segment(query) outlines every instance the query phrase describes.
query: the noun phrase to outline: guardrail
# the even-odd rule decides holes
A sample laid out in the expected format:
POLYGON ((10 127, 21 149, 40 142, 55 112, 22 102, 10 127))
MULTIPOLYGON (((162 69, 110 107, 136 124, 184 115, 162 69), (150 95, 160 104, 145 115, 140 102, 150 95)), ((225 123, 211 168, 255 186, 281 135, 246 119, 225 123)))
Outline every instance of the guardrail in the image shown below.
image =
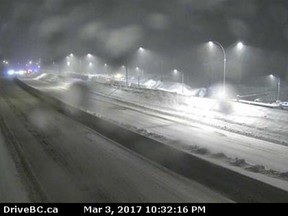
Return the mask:
POLYGON ((242 103, 253 105, 266 107, 271 108, 277 108, 281 109, 282 108, 280 104, 275 104, 267 103, 259 102, 244 100, 240 100, 234 99, 233 101, 237 102, 242 103))
POLYGON ((17 79, 16 78, 16 83, 26 91, 44 101, 62 113, 84 124, 112 140, 157 163, 170 170, 202 184, 210 188, 223 194, 229 198, 237 202, 288 202, 288 191, 283 190, 263 182, 239 173, 224 167, 219 166, 196 156, 156 141, 112 123, 104 120, 75 107, 67 104, 51 96, 32 87, 17 79), (70 113, 77 113, 74 115, 70 113))

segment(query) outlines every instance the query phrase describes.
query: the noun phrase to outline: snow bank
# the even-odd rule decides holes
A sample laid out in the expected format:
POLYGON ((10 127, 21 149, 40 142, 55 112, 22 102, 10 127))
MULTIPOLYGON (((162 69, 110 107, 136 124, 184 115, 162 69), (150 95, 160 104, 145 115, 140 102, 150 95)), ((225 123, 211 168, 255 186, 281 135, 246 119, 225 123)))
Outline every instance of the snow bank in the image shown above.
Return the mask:
POLYGON ((60 77, 56 74, 48 73, 44 73, 40 74, 32 79, 37 80, 48 82, 58 82, 60 81, 60 77))
POLYGON ((157 134, 142 128, 138 128, 134 126, 121 123, 117 122, 113 122, 116 124, 119 124, 124 127, 136 132, 142 135, 156 140, 167 144, 185 151, 189 153, 196 154, 216 159, 222 161, 231 165, 235 167, 238 167, 251 172, 256 173, 267 175, 271 177, 280 179, 288 181, 288 172, 284 172, 271 169, 267 169, 259 160, 259 164, 254 164, 245 160, 246 159, 235 157, 230 157, 225 154, 221 152, 215 153, 211 152, 208 148, 195 145, 188 145, 184 143, 180 142, 176 140, 172 140, 165 136, 157 134))
MULTIPOLYGON (((161 91, 154 89, 147 89, 129 88, 98 83, 92 80, 87 82, 91 90, 96 94, 101 94, 122 101, 133 108, 133 104, 144 108, 148 107, 158 111, 165 111, 166 114, 170 114, 171 118, 175 117, 185 119, 185 123, 190 121, 197 122, 234 132, 280 143, 284 145, 288 145, 288 133, 287 135, 288 123, 287 112, 280 110, 276 110, 263 107, 259 107, 251 105, 235 103, 229 103, 229 112, 223 112, 220 107, 217 100, 205 98, 187 96, 165 91, 161 91)), ((226 149, 227 146, 216 153, 212 151, 213 147, 201 146, 182 145, 183 149, 199 154, 218 158, 225 161, 234 166, 240 167, 252 171, 270 175, 274 177, 278 176, 283 179, 287 177, 287 173, 265 168, 263 160, 255 160, 259 162, 254 163, 246 162, 252 158, 246 157, 231 157, 231 152, 235 152, 236 146, 226 149)), ((134 127, 134 130, 146 136, 169 143, 169 137, 140 128, 134 127)), ((148 83, 151 87, 162 84, 150 81, 148 83)), ((259 140, 259 148, 263 147, 264 143, 259 140)), ((173 90, 173 85, 167 85, 167 89, 173 90)), ((180 85, 175 85, 177 90, 180 85)), ((221 146, 217 146, 219 149, 221 146)))
MULTIPOLYGON (((194 89, 184 86, 185 96, 177 93, 182 90, 182 83, 177 83, 156 81, 151 79, 147 80, 141 80, 141 84, 146 88, 126 88, 125 85, 111 85, 110 82, 112 78, 106 75, 88 75, 87 83, 92 91, 126 102, 143 106, 166 112, 169 111, 170 115, 182 116, 183 118, 202 123, 222 129, 274 142, 281 144, 288 145, 288 124, 287 111, 273 109, 234 102, 221 103, 217 100, 213 99, 197 97, 193 97, 193 95, 204 96, 207 92, 205 88, 201 89, 194 89), (97 82, 102 79, 102 83, 97 82)), ((58 75, 44 73, 33 79, 55 83, 59 85, 63 82, 73 82, 76 78, 73 76, 66 79, 58 75)))

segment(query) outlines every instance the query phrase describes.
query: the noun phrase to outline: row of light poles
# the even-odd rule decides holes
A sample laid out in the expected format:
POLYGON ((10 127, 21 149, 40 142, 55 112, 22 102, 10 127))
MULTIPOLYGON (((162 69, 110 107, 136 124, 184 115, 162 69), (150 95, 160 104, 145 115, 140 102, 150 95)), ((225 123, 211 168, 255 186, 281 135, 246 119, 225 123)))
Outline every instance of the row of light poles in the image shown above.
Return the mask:
MULTIPOLYGON (((221 49, 223 53, 223 65, 224 69, 223 80, 223 92, 225 96, 226 86, 226 66, 227 62, 225 49, 224 48, 222 44, 217 41, 209 41, 208 44, 211 49, 214 45, 218 45, 221 49)), ((177 69, 175 69, 172 71, 175 75, 180 74, 181 78, 181 85, 182 85, 181 89, 182 95, 184 92, 184 72, 177 69)), ((125 65, 125 66, 123 65, 122 67, 125 67, 125 74, 126 82, 126 86, 128 86, 128 82, 129 77, 128 70, 128 60, 126 60, 125 65)), ((140 86, 139 75, 140 69, 137 65, 136 70, 138 74, 138 87, 140 86)), ((140 53, 142 53, 146 50, 142 47, 139 47, 137 51, 140 53)), ((242 49, 244 45, 240 42, 237 44, 237 48, 242 49)), ((91 54, 87 54, 87 57, 90 58, 93 56, 91 54)), ((67 58, 75 56, 71 53, 67 58)), ((68 61, 66 66, 70 66, 70 61, 68 61)), ((89 66, 92 66, 92 62, 89 62, 89 66)), ((80 59, 80 63, 82 67, 82 62, 80 59)), ((105 67, 107 67, 107 64, 105 64, 105 67)), ((141 71, 142 71, 143 74, 143 68, 141 71)))
MULTIPOLYGON (((227 62, 226 53, 224 48, 222 44, 217 41, 208 41, 209 47, 213 47, 214 44, 219 46, 221 48, 223 55, 223 95, 225 98, 226 92, 226 68, 227 62)), ((271 74, 269 75, 271 79, 277 79, 277 97, 276 101, 279 101, 280 99, 280 76, 271 74)), ((244 46, 245 45, 241 42, 238 42, 237 45, 238 50, 242 50, 244 46)))
POLYGON ((7 60, 3 60, 2 63, 5 65, 9 65, 9 62, 7 60))
MULTIPOLYGON (((30 60, 24 65, 27 67, 32 67, 40 69, 41 67, 41 60, 40 58, 38 62, 34 62, 30 60)), ((3 60, 2 62, 6 67, 11 64, 8 62, 10 61, 5 60, 3 60)), ((18 64, 17 62, 18 68, 21 64, 18 62, 18 64)), ((24 66, 23 64, 22 66, 24 66)))
MULTIPOLYGON (((209 41, 208 44, 211 49, 214 45, 218 45, 221 49, 223 54, 223 95, 225 98, 226 92, 226 68, 227 62, 226 53, 224 48, 222 44, 217 41, 209 41)), ((272 79, 277 79, 277 97, 276 101, 279 101, 280 99, 280 77, 277 75, 271 74, 268 76, 272 79)), ((242 50, 244 46, 245 45, 241 42, 238 42, 237 44, 237 48, 240 50, 242 50)))
MULTIPOLYGON (((128 64, 128 60, 126 60, 125 65, 122 65, 122 69, 126 70, 125 71, 125 76, 126 86, 128 86, 129 82, 128 64)), ((184 92, 184 75, 183 71, 182 71, 175 69, 172 71, 175 75, 179 74, 181 75, 182 91, 183 94, 184 92)), ((138 87, 140 87, 140 73, 144 74, 144 69, 141 67, 137 66, 136 65, 135 70, 137 73, 138 87)), ((71 58, 75 57, 73 53, 71 53, 67 56, 66 57, 66 66, 70 67, 71 65, 72 67, 72 60, 71 58)), ((141 47, 140 46, 137 50, 138 53, 139 51, 139 54, 144 54, 145 51, 148 51, 145 48, 141 47)), ((89 58, 89 59, 93 57, 89 52, 86 56, 89 58)), ((80 66, 81 69, 82 67, 82 59, 79 60, 80 66)), ((88 65, 93 67, 93 63, 90 61, 88 65)), ((106 68, 109 66, 105 63, 104 66, 106 68)))
MULTIPOLYGON (((221 50, 223 54, 223 94, 225 97, 226 93, 226 73, 227 61, 226 52, 224 47, 220 42, 216 41, 209 41, 208 44, 211 49, 214 45, 217 45, 221 50)), ((184 91, 184 72, 177 69, 174 69, 173 72, 175 75, 179 74, 181 75, 182 93, 183 95, 184 91)), ((242 50, 244 46, 245 45, 241 42, 238 42, 237 44, 237 48, 238 50, 242 50)), ((141 52, 145 51, 144 50, 144 48, 140 47, 138 50, 141 52)))
MULTIPOLYGON (((227 58, 226 51, 224 47, 220 42, 216 41, 209 41, 208 44, 211 49, 215 46, 219 47, 221 49, 223 56, 223 96, 227 95, 226 94, 226 78, 227 70, 226 72, 227 64, 227 58)), ((175 69, 172 71, 175 75, 180 74, 181 78, 182 90, 182 95, 184 92, 184 72, 177 69, 175 69)), ((276 77, 278 81, 277 84, 277 100, 279 100, 280 96, 280 77, 271 74, 270 76, 271 78, 276 77)), ((123 69, 125 69, 126 86, 128 86, 128 76, 129 78, 128 69, 128 60, 126 60, 125 65, 122 66, 123 69)), ((241 42, 237 42, 236 46, 238 50, 242 50, 244 48, 244 44, 241 42)), ((140 85, 139 76, 139 72, 141 71, 143 75, 143 68, 140 69, 137 65, 136 70, 138 74, 138 88, 140 85)), ((140 53, 146 52, 145 51, 144 47, 139 47, 137 51, 140 53)), ((93 57, 92 56, 91 54, 87 54, 88 59, 89 58, 93 57)), ((71 62, 67 61, 67 66, 69 66, 71 62)), ((89 62, 89 66, 93 66, 92 62, 89 62)), ((68 56, 73 57, 72 53, 68 56)), ((80 59, 80 64, 82 64, 81 60, 80 59)), ((107 64, 105 64, 105 67, 107 67, 107 64)))
MULTIPOLYGON (((171 71, 176 75, 180 74, 181 76, 182 89, 182 93, 184 93, 184 75, 183 71, 182 71, 175 69, 171 71)), ((137 73, 138 87, 140 87, 140 73, 142 73, 142 77, 144 73, 144 69, 138 66, 136 66, 135 69, 137 73)), ((128 86, 128 79, 129 75, 128 70, 128 61, 126 60, 125 64, 126 65, 121 67, 125 67, 126 86, 128 86)), ((137 54, 142 55, 143 55, 149 51, 150 53, 150 50, 148 50, 142 47, 139 47, 137 50, 137 54)), ((161 67, 160 71, 162 68, 162 61, 161 63, 161 67)), ((143 58, 143 56, 140 57, 143 58)))
MULTIPOLYGON (((95 60, 93 55, 89 53, 88 54, 84 56, 88 59, 86 60, 84 60, 83 57, 82 57, 78 59, 76 59, 76 64, 78 64, 79 70, 83 70, 83 65, 84 67, 83 61, 86 62, 87 60, 88 64, 87 64, 89 68, 93 68, 91 67, 94 66, 93 61, 95 60)), ((70 53, 67 57, 66 55, 66 60, 65 65, 68 67, 72 67, 74 61, 75 64, 75 59, 72 59, 76 56, 72 53, 70 53)), ((108 65, 105 62, 104 66, 107 70, 108 65)))
MULTIPOLYGON (((129 78, 128 63, 128 57, 125 61, 125 85, 128 86, 129 84, 129 78)), ((137 77, 138 83, 138 87, 140 87, 140 80, 138 79, 140 79, 139 75, 140 69, 137 65, 136 70, 137 74, 138 72, 137 77)), ((137 52, 141 53, 143 54, 145 50, 143 47, 139 47, 137 50, 137 52)), ((143 75, 144 71, 142 68, 142 73, 143 75)))
MULTIPOLYGON (((226 73, 227 61, 226 52, 223 45, 220 42, 216 41, 209 41, 208 44, 211 49, 214 45, 215 45, 219 46, 223 54, 223 95, 225 98, 226 92, 226 73)), ((182 91, 182 95, 184 92, 184 75, 183 71, 180 71, 176 69, 173 70, 174 74, 181 74, 182 91)), ((243 49, 244 46, 242 42, 238 42, 237 44, 237 48, 240 50, 243 49)))

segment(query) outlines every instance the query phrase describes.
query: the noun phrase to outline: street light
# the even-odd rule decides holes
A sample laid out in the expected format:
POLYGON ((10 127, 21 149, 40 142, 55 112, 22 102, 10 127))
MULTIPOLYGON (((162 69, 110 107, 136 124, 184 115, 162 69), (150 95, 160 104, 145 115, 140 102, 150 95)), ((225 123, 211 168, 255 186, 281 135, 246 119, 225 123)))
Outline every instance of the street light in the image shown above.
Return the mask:
POLYGON ((140 82, 139 77, 140 71, 139 73, 140 69, 139 67, 136 67, 137 74, 138 88, 140 88, 140 82))
POLYGON ((226 53, 224 48, 221 43, 220 43, 217 41, 209 41, 208 43, 211 48, 214 44, 215 44, 219 46, 221 49, 222 50, 224 59, 223 64, 224 73, 223 74, 223 95, 225 95, 226 91, 226 53))
POLYGON ((142 51, 143 53, 144 49, 143 47, 139 47, 138 49, 141 53, 142 51))
POLYGON ((238 42, 237 44, 237 48, 240 50, 243 49, 244 46, 242 42, 238 42))
POLYGON ((270 74, 269 77, 272 79, 277 78, 277 97, 276 101, 279 101, 280 99, 280 77, 277 75, 270 74))
POLYGON ((181 78, 182 88, 182 95, 184 92, 184 73, 183 72, 176 69, 173 70, 174 74, 178 75, 176 74, 180 73, 181 74, 181 78))
POLYGON ((135 68, 137 72, 138 88, 140 88, 140 74, 142 71, 142 77, 144 73, 143 68, 142 70, 138 67, 135 68))
MULTIPOLYGON (((125 66, 125 78, 126 82, 125 80, 126 84, 126 87, 128 87, 129 83, 129 76, 128 78, 129 74, 128 67, 128 63, 131 63, 127 61, 129 61, 129 56, 131 57, 130 55, 132 54, 130 54, 127 58, 126 58, 124 67, 121 67, 124 69, 125 66)), ((139 47, 137 50, 137 51, 142 53, 143 52, 146 50, 142 47, 139 47)))
POLYGON ((108 75, 110 72, 110 68, 108 64, 106 63, 104 63, 105 74, 108 75))
MULTIPOLYGON (((226 92, 226 67, 227 61, 226 54, 225 50, 223 46, 220 42, 216 41, 209 41, 208 43, 209 47, 211 47, 212 48, 214 44, 218 45, 221 49, 223 53, 223 95, 225 98, 226 92)), ((242 42, 238 42, 237 44, 237 48, 240 50, 243 49, 244 46, 242 42)))
POLYGON ((80 73, 87 73, 87 70, 91 70, 90 69, 93 65, 92 61, 94 60, 94 56, 92 54, 88 53, 86 55, 79 57, 79 62, 78 60, 79 67, 78 65, 80 73), (88 69, 87 67, 88 64, 88 69))

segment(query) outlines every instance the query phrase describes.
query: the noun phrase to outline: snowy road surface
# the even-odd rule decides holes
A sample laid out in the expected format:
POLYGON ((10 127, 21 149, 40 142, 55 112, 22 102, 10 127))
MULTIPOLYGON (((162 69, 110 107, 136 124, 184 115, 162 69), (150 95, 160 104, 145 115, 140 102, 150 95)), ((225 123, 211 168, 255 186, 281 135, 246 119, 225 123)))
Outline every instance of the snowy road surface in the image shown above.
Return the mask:
MULTIPOLYGON (((89 110, 96 113, 104 118, 127 127, 140 133, 177 147, 188 150, 194 148, 195 146, 206 149, 209 153, 214 154, 220 153, 225 155, 230 158, 244 159, 248 163, 254 165, 259 165, 264 166, 266 170, 272 170, 286 175, 288 171, 288 147, 270 142, 261 140, 211 127, 206 126, 193 122, 189 119, 186 120, 161 113, 155 113, 143 108, 119 102, 112 99, 108 99, 92 93, 90 96, 90 105, 89 110)), ((39 89, 51 93, 62 100, 67 100, 65 90, 61 88, 61 84, 59 89, 55 83, 55 85, 35 80, 25 80, 29 85, 34 86, 39 89)))
POLYGON ((0 130, 0 171, 1 169, 0 176, 0 202, 25 202, 29 201, 28 195, 24 189, 24 186, 18 174, 17 175, 18 172, 16 167, 16 163, 13 159, 7 147, 2 134, 0 130))
POLYGON ((1 170, 0 187, 0 202, 25 202, 29 201, 38 202, 48 201, 53 202, 231 202, 227 198, 194 181, 189 180, 140 157, 92 130, 44 105, 36 98, 27 93, 10 80, 1 79, 0 90, 0 132, 0 166, 1 170))

